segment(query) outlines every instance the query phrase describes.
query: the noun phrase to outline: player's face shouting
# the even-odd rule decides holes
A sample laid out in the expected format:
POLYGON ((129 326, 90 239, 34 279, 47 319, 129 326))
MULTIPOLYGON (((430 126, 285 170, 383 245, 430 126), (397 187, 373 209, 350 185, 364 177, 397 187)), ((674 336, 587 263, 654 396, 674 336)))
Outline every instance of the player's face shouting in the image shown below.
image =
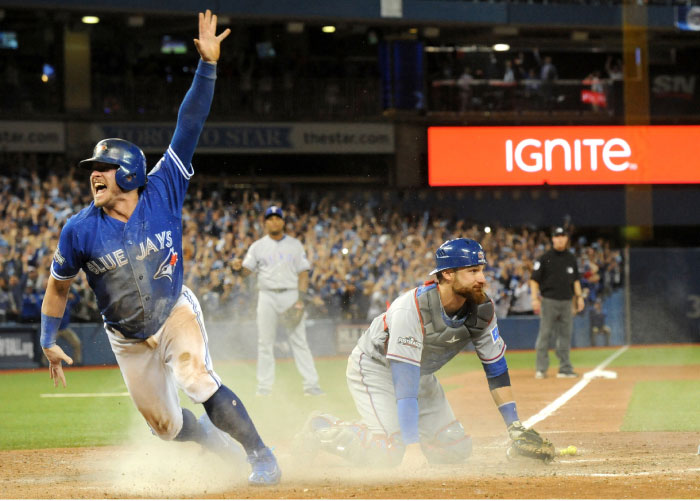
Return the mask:
POLYGON ((97 168, 91 172, 90 182, 94 203, 96 207, 110 206, 110 203, 114 201, 122 192, 116 182, 115 175, 117 169, 112 167, 97 168))
POLYGON ((452 286, 454 293, 463 297, 477 304, 483 303, 486 299, 485 293, 486 283, 486 279, 484 273, 485 265, 481 265, 470 267, 457 269, 452 286))

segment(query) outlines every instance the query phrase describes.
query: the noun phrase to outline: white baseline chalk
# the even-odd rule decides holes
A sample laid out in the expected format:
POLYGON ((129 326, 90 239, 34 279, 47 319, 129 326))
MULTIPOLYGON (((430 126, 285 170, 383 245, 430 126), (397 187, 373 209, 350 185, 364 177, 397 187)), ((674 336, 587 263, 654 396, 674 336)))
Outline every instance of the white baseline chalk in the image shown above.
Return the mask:
POLYGON ((630 345, 624 345, 591 371, 584 374, 582 379, 568 390, 539 412, 522 423, 526 428, 530 428, 535 424, 545 419, 551 415, 587 386, 592 379, 596 377, 605 377, 607 371, 603 370, 615 359, 627 350, 630 345))
POLYGON ((126 392, 120 392, 118 393, 64 393, 40 394, 40 398, 83 398, 106 397, 128 397, 130 393, 126 392))

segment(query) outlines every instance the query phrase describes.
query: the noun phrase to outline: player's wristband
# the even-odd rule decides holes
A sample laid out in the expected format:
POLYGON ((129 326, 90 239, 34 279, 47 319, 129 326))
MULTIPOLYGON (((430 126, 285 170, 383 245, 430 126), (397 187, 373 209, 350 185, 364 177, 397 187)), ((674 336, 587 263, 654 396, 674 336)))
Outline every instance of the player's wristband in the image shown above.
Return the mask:
POLYGON ((515 421, 519 421, 515 402, 508 402, 497 407, 501 414, 507 427, 511 425, 515 421))
POLYGON ((40 344, 42 348, 52 348, 56 343, 57 334, 62 320, 62 318, 50 316, 41 313, 41 325, 40 344))
POLYGON ((216 62, 208 62, 200 59, 196 72, 200 76, 211 79, 216 79, 216 69, 217 67, 216 62))

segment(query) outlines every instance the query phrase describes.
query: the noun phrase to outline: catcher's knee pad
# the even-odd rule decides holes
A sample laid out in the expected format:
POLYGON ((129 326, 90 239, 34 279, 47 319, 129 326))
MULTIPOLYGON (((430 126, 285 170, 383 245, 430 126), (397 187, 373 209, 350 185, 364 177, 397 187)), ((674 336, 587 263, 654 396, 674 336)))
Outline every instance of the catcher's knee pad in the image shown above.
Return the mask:
POLYGON ((327 414, 321 414, 310 419, 308 426, 314 439, 318 441, 321 449, 344 458, 357 466, 371 466, 384 467, 395 466, 401 462, 405 448, 397 434, 390 437, 383 435, 372 435, 365 425, 345 422, 327 414))
POLYGON ((464 461, 471 455, 472 449, 472 441, 470 436, 466 434, 462 425, 458 421, 454 421, 437 432, 432 439, 426 440, 421 440, 421 448, 428 461, 433 464, 437 464, 460 463, 464 461))

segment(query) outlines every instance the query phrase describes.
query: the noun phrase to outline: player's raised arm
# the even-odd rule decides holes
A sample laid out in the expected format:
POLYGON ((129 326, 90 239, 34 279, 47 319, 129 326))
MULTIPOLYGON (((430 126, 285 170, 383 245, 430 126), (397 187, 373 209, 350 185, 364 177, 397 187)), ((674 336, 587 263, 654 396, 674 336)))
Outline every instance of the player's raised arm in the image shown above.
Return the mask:
POLYGON ((220 34, 216 35, 217 16, 207 10, 204 14, 199 12, 199 36, 193 41, 201 57, 192 85, 188 91, 179 110, 177 124, 171 145, 172 149, 185 169, 189 169, 192 157, 205 121, 209 113, 213 97, 216 74, 216 64, 220 55, 220 44, 230 33, 230 29, 227 29, 220 34))
POLYGON ((58 386, 59 379, 66 387, 66 382, 62 367, 62 360, 72 366, 73 360, 56 343, 56 338, 66 305, 72 279, 64 280, 58 280, 49 275, 46 291, 42 305, 41 316, 41 332, 40 343, 49 363, 50 376, 54 383, 54 387, 58 386))

